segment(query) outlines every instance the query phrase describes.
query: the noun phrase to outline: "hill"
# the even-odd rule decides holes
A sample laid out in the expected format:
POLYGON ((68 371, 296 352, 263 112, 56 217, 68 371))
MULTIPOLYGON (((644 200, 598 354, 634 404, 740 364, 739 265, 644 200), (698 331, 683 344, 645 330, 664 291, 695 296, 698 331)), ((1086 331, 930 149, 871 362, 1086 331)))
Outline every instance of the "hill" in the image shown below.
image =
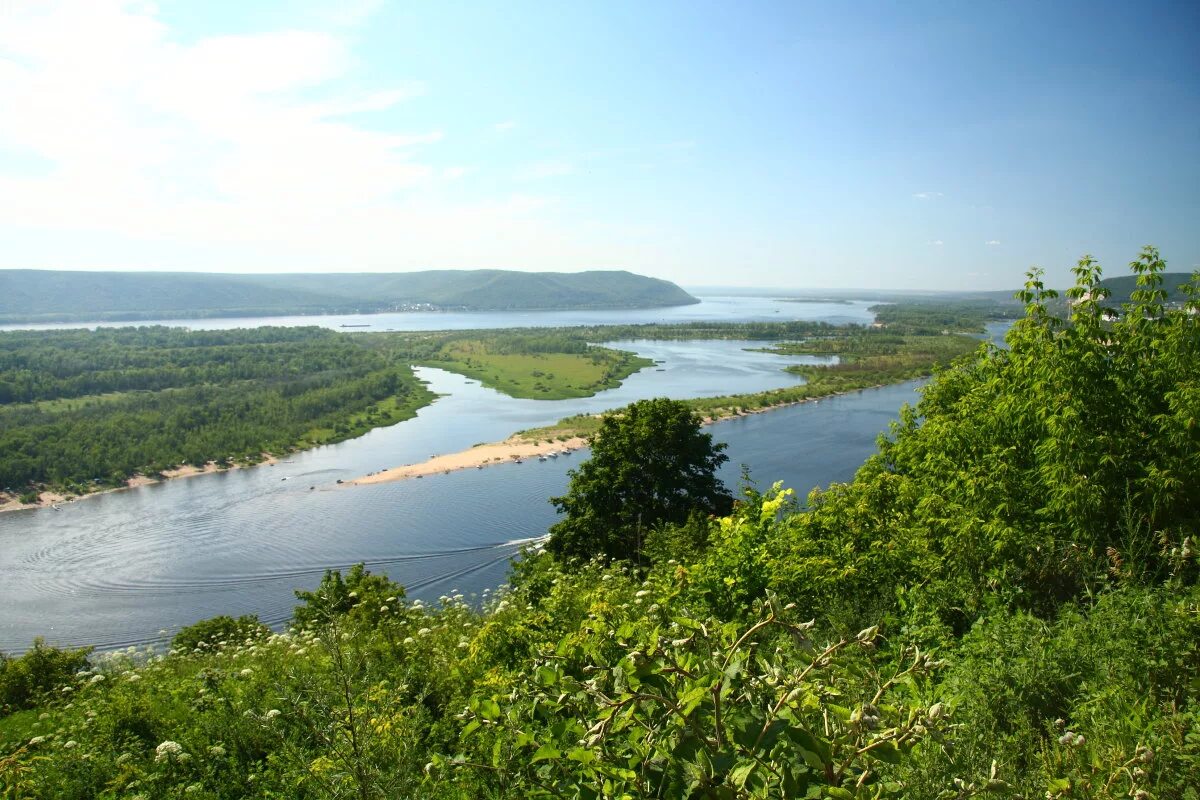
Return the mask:
MULTIPOLYGON (((1106 304, 1115 306, 1130 302, 1132 293, 1137 287, 1136 283, 1137 275, 1123 275, 1102 280, 1099 285, 1107 289, 1111 294, 1106 304)), ((1178 272, 1162 273, 1162 289, 1167 292, 1167 301, 1171 303, 1181 303, 1187 299, 1180 288, 1189 282, 1192 276, 1188 273, 1178 272)))
POLYGON ((637 308, 691 304, 699 301, 671 282, 622 271, 593 271, 577 273, 531 273, 497 270, 447 270, 399 273, 240 275, 198 273, 53 271, 47 270, 4 270, 0 272, 0 323, 170 317, 266 316, 287 314, 366 313, 424 308, 476 310, 531 310, 605 308, 637 308))

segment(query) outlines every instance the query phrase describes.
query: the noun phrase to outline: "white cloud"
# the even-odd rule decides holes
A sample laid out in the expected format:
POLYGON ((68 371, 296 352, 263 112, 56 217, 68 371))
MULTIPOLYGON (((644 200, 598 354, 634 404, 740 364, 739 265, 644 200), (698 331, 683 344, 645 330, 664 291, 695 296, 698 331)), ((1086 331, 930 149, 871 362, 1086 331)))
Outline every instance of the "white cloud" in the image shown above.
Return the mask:
POLYGON ((915 199, 927 200, 940 198, 944 196, 943 192, 927 191, 915 193, 911 196, 915 199))
POLYGON ((943 240, 937 239, 935 240, 931 240, 928 244, 935 246, 941 246, 944 244, 943 240))
MULTIPOLYGON (((439 172, 418 159, 419 152, 443 138, 440 130, 376 130, 349 118, 356 113, 394 109, 425 90, 420 82, 407 82, 367 92, 338 92, 338 84, 355 62, 344 38, 320 31, 287 31, 207 37, 181 45, 151 7, 112 0, 75 0, 58 4, 20 3, 6 10, 0 34, 0 149, 38 158, 51 166, 41 174, 0 172, 0 225, 70 231, 92 230, 125 237, 197 243, 254 242, 305 252, 316 245, 329 254, 345 252, 350 236, 375 240, 382 229, 392 238, 455 226, 456 213, 489 231, 525 212, 505 201, 461 209, 428 207, 414 195, 439 172), (306 91, 320 89, 321 101, 306 98, 306 91), (486 224, 480 217, 490 214, 498 221, 486 224)), ((443 175, 456 178, 461 173, 452 167, 443 175)))
POLYGON ((1001 244, 1000 240, 996 240, 992 239, 994 240, 989 240, 984 243, 988 246, 997 246, 1001 244))
POLYGON ((518 124, 512 120, 506 120, 493 124, 492 129, 499 133, 506 133, 516 128, 518 124))
POLYGON ((458 166, 443 168, 442 173, 443 177, 451 180, 461 178, 469 172, 468 167, 458 166))

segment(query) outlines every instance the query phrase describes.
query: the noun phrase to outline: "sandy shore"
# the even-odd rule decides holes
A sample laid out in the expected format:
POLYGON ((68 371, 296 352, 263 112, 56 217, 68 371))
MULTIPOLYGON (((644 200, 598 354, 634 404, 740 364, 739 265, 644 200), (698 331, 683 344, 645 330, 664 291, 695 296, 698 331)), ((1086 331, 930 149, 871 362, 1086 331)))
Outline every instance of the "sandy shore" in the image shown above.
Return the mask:
MULTIPOLYGON (((578 436, 562 442, 533 442, 515 435, 502 442, 484 444, 456 453, 432 456, 425 462, 386 469, 346 482, 347 486, 377 484, 472 468, 479 468, 542 456, 554 452, 573 451, 587 446, 587 438, 578 436)), ((863 391, 868 388, 881 388, 884 384, 832 393, 819 397, 796 400, 728 414, 716 417, 702 417, 702 424, 706 426, 721 422, 807 403, 816 403, 823 399, 863 391)))
POLYGON ((586 446, 586 440, 580 436, 564 441, 534 443, 514 436, 503 442, 478 445, 468 450, 450 454, 433 456, 425 462, 387 469, 347 482, 347 485, 363 485, 381 483, 453 471, 537 458, 542 456, 549 457, 551 453, 558 453, 560 457, 570 457, 563 454, 586 446))
MULTIPOLYGON (((56 506, 66 503, 114 492, 160 483, 166 480, 189 477, 223 471, 215 462, 208 462, 203 468, 187 465, 163 471, 161 479, 139 474, 127 480, 124 486, 101 489, 80 495, 66 495, 53 491, 41 491, 38 502, 30 504, 22 504, 16 496, 0 492, 0 512, 56 506)), ((263 460, 254 464, 234 464, 224 468, 224 471, 252 466, 273 464, 278 461, 275 457, 264 454, 263 460)))

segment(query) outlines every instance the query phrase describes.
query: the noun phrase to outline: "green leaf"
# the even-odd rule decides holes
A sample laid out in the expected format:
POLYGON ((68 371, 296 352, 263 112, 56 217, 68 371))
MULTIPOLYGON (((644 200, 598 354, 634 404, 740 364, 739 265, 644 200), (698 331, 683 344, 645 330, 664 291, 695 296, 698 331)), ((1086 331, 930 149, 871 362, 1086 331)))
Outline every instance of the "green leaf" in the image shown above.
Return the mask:
POLYGON ((902 755, 896 747, 890 743, 886 743, 872 747, 867 754, 874 758, 889 764, 899 764, 902 760, 902 755))
POLYGON ((593 751, 579 747, 575 747, 567 753, 567 758, 585 765, 593 762, 598 758, 593 751))
POLYGON ((536 763, 543 760, 560 758, 562 754, 558 749, 548 744, 543 744, 536 752, 532 758, 530 763, 536 763))
POLYGON ((746 784, 758 763, 752 761, 734 768, 729 775, 729 781, 739 788, 744 788, 746 784))

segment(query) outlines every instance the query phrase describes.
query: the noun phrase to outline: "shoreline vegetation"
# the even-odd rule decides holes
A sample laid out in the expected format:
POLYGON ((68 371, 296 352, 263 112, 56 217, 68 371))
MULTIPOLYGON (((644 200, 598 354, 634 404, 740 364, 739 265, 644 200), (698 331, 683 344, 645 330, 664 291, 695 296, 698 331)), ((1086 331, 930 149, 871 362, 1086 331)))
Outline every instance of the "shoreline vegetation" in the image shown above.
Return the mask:
MULTIPOLYGON (((411 370, 413 365, 437 367, 465 376, 515 398, 556 399, 588 397, 614 387, 652 361, 599 343, 634 339, 741 339, 763 341, 767 352, 837 356, 837 364, 786 367, 806 382, 779 390, 686 400, 703 419, 713 421, 923 376, 979 346, 976 335, 997 308, 939 309, 933 305, 901 309, 883 304, 875 313, 895 315, 893 321, 868 327, 804 321, 587 326, 572 328, 422 332, 342 333, 319 328, 263 328, 229 331, 192 331, 159 327, 2 333, 0 341, 0 512, 56 505, 78 498, 180 476, 221 470, 348 439, 409 419, 436 398, 411 370), (956 333, 939 326, 952 322, 956 333)), ((385 471, 385 475, 410 477, 547 455, 566 441, 585 439, 599 427, 601 416, 581 415, 515 434, 506 441, 385 471)))
MULTIPOLYGON (((794 365, 786 369, 805 378, 806 383, 767 391, 683 400, 702 420, 705 425, 854 392, 930 376, 936 368, 979 348, 978 339, 962 335, 890 337, 894 340, 883 344, 874 340, 885 337, 868 335, 865 345, 855 336, 833 337, 809 343, 781 343, 761 350, 783 354, 838 354, 839 363, 828 365, 794 365)), ((480 444, 456 453, 435 455, 426 461, 387 469, 349 481, 345 485, 367 485, 421 477, 465 469, 490 467, 588 446, 588 438, 598 431, 604 418, 620 409, 594 414, 573 415, 550 426, 521 430, 502 442, 480 444)))

